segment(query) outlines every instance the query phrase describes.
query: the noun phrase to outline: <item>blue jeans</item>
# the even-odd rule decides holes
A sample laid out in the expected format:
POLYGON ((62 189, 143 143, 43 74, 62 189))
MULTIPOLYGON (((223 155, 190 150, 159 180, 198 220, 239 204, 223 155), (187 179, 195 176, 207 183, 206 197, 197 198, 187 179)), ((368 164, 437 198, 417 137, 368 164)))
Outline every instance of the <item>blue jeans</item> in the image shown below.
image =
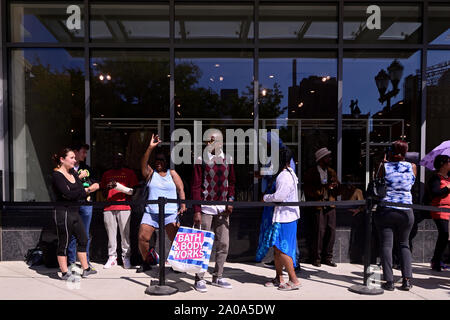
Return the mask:
MULTIPOLYGON (((89 261, 89 251, 90 239, 89 230, 91 222, 92 216, 93 207, 91 206, 81 206, 79 212, 82 222, 83 222, 86 233, 88 240, 86 250, 87 258, 88 263, 89 261)), ((75 236, 72 235, 67 251, 68 255, 68 263, 71 264, 75 262, 76 262, 76 240, 75 236)))

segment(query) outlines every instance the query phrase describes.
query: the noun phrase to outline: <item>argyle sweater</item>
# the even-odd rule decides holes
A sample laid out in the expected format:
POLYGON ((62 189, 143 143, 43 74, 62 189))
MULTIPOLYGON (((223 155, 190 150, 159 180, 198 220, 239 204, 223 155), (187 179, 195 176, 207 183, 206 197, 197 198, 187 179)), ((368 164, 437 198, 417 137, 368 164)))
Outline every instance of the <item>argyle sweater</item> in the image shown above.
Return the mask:
MULTIPOLYGON (((200 158, 195 162, 192 183, 192 196, 193 200, 220 201, 226 201, 235 196, 235 178, 234 167, 232 159, 230 156, 226 156, 226 161, 221 161, 217 159, 220 157, 213 157, 211 161, 206 162, 201 160, 200 158)), ((201 212, 201 205, 194 205, 194 212, 201 212)))

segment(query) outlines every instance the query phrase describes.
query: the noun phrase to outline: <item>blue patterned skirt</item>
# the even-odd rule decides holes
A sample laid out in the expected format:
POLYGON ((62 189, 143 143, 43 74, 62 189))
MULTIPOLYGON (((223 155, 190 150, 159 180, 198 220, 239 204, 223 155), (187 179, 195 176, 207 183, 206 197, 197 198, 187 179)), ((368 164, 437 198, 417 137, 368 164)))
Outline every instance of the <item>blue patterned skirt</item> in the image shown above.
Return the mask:
POLYGON ((261 243, 256 254, 256 259, 260 258, 262 259, 266 254, 270 247, 274 246, 282 252, 292 258, 294 267, 297 267, 297 226, 298 220, 288 223, 275 223, 271 225, 266 229, 261 243))

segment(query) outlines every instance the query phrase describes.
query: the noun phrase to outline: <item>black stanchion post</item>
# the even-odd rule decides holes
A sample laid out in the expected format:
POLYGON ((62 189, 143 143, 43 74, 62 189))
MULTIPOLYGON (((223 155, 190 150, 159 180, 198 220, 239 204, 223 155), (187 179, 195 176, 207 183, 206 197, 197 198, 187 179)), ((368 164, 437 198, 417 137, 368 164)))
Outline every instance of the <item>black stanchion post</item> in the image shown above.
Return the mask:
POLYGON ((169 286, 165 284, 165 222, 164 224, 165 204, 167 203, 167 199, 163 197, 158 197, 159 215, 159 285, 152 285, 151 282, 149 286, 144 293, 151 295, 169 295, 174 294, 179 291, 177 288, 169 286))
POLYGON ((364 257, 364 276, 363 285, 354 285, 349 288, 349 291, 361 294, 372 295, 376 295, 383 294, 385 290, 370 285, 369 280, 369 272, 371 256, 371 251, 372 229, 372 218, 373 200, 371 196, 368 196, 366 200, 365 221, 365 227, 366 231, 364 257))

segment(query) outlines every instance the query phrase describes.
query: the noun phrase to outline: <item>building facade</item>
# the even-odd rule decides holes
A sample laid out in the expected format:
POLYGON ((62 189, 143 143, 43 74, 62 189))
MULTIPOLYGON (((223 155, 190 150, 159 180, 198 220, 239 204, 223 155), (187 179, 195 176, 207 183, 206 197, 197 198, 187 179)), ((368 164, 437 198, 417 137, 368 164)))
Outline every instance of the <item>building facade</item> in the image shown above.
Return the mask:
MULTIPOLYGON (((51 154, 80 140, 90 145, 88 160, 98 177, 110 167, 113 152, 124 152, 129 167, 139 172, 139 160, 152 132, 158 132, 168 153, 176 143, 170 136, 177 129, 184 129, 193 136, 194 120, 201 121, 203 129, 278 129, 281 140, 295 152, 298 176, 314 165, 314 151, 327 146, 333 153, 334 166, 341 182, 364 190, 387 146, 398 138, 408 141, 410 150, 422 157, 441 142, 450 139, 450 131, 446 126, 450 120, 450 1, 359 1, 347 0, 283 1, 279 0, 223 1, 21 1, 1 0, 0 51, 0 115, 2 127, 0 138, 1 193, 3 201, 52 201, 49 177, 53 168, 51 154)), ((18 208, 1 212, 0 261, 21 259, 25 251, 37 243, 43 226, 51 222, 50 211, 36 208, 18 208)), ((230 259, 253 260, 262 208, 235 209, 232 217, 230 259)), ((246 162, 236 165, 236 199, 244 201, 258 200, 261 195, 261 182, 253 174, 260 166, 246 162)), ((349 211, 341 210, 338 220, 339 226, 335 249, 337 261, 352 261, 351 252, 357 224, 349 211)), ((414 240, 413 256, 416 261, 428 262, 437 236, 432 220, 426 219, 419 224, 419 231, 414 240)), ((100 210, 94 217, 92 230, 93 244, 91 257, 104 260, 106 253, 106 238, 100 210)), ((429 172, 421 167, 414 191, 415 201, 419 203, 429 172)), ((173 165, 181 175, 189 192, 192 164, 173 165)), ((140 212, 134 212, 134 227, 138 226, 140 212)), ((306 247, 301 235, 301 247, 306 247)))

